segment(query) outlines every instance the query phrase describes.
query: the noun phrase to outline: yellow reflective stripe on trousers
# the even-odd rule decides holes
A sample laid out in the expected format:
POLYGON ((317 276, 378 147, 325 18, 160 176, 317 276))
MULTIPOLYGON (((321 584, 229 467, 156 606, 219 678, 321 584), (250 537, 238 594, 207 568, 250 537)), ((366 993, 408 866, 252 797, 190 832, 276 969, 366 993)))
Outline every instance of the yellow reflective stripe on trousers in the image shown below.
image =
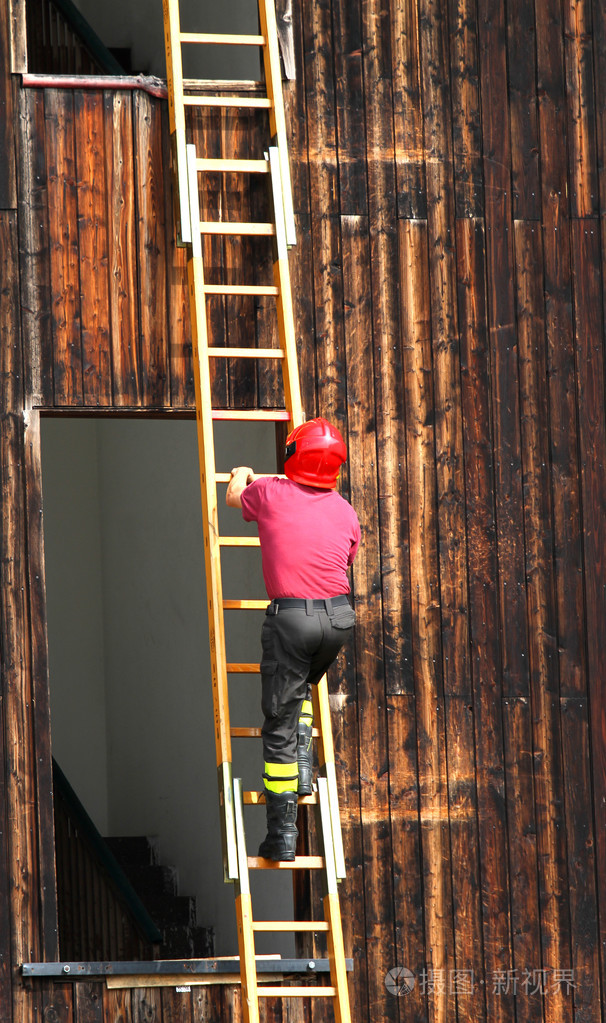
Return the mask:
POLYGON ((309 724, 313 721, 313 710, 311 701, 308 700, 304 700, 301 708, 299 720, 308 719, 302 723, 309 724))
POLYGON ((264 784, 267 790, 278 793, 296 791, 298 786, 298 762, 286 763, 288 764, 265 762, 264 784))

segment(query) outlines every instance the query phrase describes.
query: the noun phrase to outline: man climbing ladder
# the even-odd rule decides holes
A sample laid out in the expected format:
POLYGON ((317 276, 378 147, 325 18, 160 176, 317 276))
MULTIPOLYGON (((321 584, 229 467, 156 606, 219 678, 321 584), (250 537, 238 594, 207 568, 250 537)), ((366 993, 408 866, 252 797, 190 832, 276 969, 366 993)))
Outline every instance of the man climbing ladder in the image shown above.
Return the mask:
POLYGON ((338 430, 321 417, 298 426, 287 438, 284 465, 286 477, 256 477, 250 466, 233 469, 226 496, 227 505, 241 508, 245 520, 258 523, 265 586, 270 600, 262 630, 262 686, 264 781, 268 831, 258 855, 276 861, 295 861, 297 796, 311 793, 311 746, 312 718, 311 687, 324 675, 353 629, 355 614, 348 600, 349 586, 346 569, 353 563, 360 539, 360 526, 354 509, 335 491, 338 474, 347 456, 346 446, 338 430))
POLYGON ((346 877, 329 704, 324 673, 352 628, 354 617, 348 598, 347 569, 359 541, 359 526, 352 508, 333 491, 347 450, 339 433, 323 420, 304 423, 287 250, 296 242, 274 0, 258 0, 259 34, 245 35, 181 31, 178 0, 163 0, 171 140, 179 214, 179 238, 187 247, 187 256, 207 591, 211 675, 225 879, 234 884, 244 1023, 260 1023, 260 999, 332 999, 335 1023, 351 1023, 347 973, 354 965, 345 955, 337 882, 346 877), (267 599, 224 598, 221 555, 225 549, 263 545, 264 571, 270 571, 268 591, 272 598, 263 633, 271 637, 262 663, 228 661, 225 612, 266 609, 267 599), (289 422, 286 478, 256 479, 253 470, 243 466, 231 474, 218 470, 215 459, 214 425, 221 420, 289 422), (257 736, 260 728, 230 725, 229 678, 262 672, 267 719, 263 734, 266 764, 264 792, 244 792, 240 778, 232 776, 232 738, 257 736), (249 871, 280 869, 321 872, 323 919, 259 920, 254 913, 249 871), (220 159, 199 156, 184 111, 191 106, 259 111, 259 126, 267 130, 267 146, 252 145, 249 160, 229 155, 228 142, 220 159), (245 88, 211 89, 183 78, 182 47, 257 46, 262 54, 264 96, 245 88), (207 301, 244 295, 274 299, 278 343, 256 348, 254 333, 243 348, 215 343, 207 314, 207 301), (213 399, 211 365, 220 360, 232 365, 271 363, 282 371, 283 408, 221 408, 213 399), (265 176, 270 191, 271 221, 244 222, 227 214, 218 219, 200 204, 200 182, 207 174, 265 176), (206 280, 203 238, 207 236, 271 238, 274 282, 250 282, 251 263, 242 266, 242 279, 235 282, 220 259, 211 272, 222 280, 206 280), (300 973, 303 984, 263 982, 266 963, 255 955, 256 932, 308 932, 316 943, 326 941, 327 958, 271 960, 271 973, 300 973), (319 767, 316 790, 304 798, 315 807, 318 855, 295 856, 297 797, 311 790, 311 753, 312 719, 308 688, 313 690, 319 767), (221 534, 217 488, 227 483, 230 500, 259 525, 260 538, 221 534), (269 818, 268 835, 257 858, 247 854, 243 807, 259 805, 265 796, 269 818), (271 533, 271 525, 286 495, 282 521, 271 533), (313 982, 322 972, 330 972, 330 984, 313 982), (291 572, 290 584, 284 588, 280 572, 291 572), (279 570, 276 586, 271 580, 271 568, 279 570), (269 548, 265 528, 270 527, 269 548))

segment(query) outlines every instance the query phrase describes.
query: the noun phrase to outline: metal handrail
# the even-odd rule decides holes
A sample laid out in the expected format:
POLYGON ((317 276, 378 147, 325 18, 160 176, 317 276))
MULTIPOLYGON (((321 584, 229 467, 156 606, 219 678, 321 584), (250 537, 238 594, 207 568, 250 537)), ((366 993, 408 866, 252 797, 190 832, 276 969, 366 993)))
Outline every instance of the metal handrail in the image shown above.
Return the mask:
POLYGON ((53 757, 53 781, 55 797, 60 796, 69 811, 71 817, 95 855, 98 862, 104 869, 146 939, 152 944, 160 944, 163 940, 162 932, 155 923, 117 860, 92 820, 55 759, 53 757))

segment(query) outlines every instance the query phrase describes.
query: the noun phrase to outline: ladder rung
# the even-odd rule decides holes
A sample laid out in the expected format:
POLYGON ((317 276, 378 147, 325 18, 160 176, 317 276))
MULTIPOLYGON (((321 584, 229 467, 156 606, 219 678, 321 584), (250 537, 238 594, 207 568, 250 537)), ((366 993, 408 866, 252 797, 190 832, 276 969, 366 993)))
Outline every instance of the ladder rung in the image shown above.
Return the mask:
MULTIPOLYGON (((243 804, 254 806, 261 805, 265 805, 265 795, 263 791, 256 791, 243 791, 243 804)), ((317 797, 315 793, 308 796, 298 796, 298 804, 317 805, 317 797)))
POLYGON ((279 288, 273 285, 213 285, 205 284, 204 288, 205 294, 220 295, 246 295, 275 296, 279 296, 279 288))
MULTIPOLYGON (((220 483, 229 483, 231 477, 231 473, 215 473, 215 482, 220 483)), ((274 477, 278 474, 274 473, 260 473, 255 475, 259 478, 274 477)), ((286 415, 282 414, 281 418, 286 419, 286 415)))
POLYGON ((211 414, 213 420, 239 420, 262 421, 290 421, 291 417, 290 413, 286 410, 264 410, 244 409, 240 410, 214 409, 211 414))
POLYGON ((252 599, 248 600, 243 600, 227 599, 223 601, 223 608, 226 610, 233 610, 238 609, 242 610, 261 609, 265 610, 268 604, 267 599, 263 600, 256 600, 252 599))
POLYGON ((273 236, 275 233, 275 228, 273 224, 269 223, 251 223, 216 221, 212 222, 200 221, 200 234, 229 235, 273 236))
POLYGON ((280 349, 266 348, 253 349, 255 348, 230 348, 226 347, 218 348, 215 347, 206 349, 210 356, 232 358, 230 357, 247 358, 271 358, 280 359, 284 358, 284 352, 280 349))
POLYGON ((336 988, 331 986, 321 987, 304 987, 306 986, 279 987, 259 984, 257 989, 259 997, 336 997, 336 988))
POLYGON ((258 547, 260 542, 258 537, 232 536, 223 536, 219 538, 219 546, 240 547, 258 547))
POLYGON ((252 856, 248 856, 247 859, 249 869, 301 869, 305 870, 314 869, 321 869, 324 865, 324 859, 320 856, 297 856, 294 861, 274 861, 268 860, 262 857, 252 856))
MULTIPOLYGON (((261 737, 261 728, 257 726, 233 726, 231 729, 231 733, 232 737, 261 737)), ((320 734, 320 730, 314 726, 312 729, 312 735, 317 738, 320 734)), ((254 673, 254 667, 250 666, 251 670, 250 673, 254 673)), ((227 667, 229 673, 230 667, 228 664, 227 667)), ((249 665, 243 666, 248 669, 249 665)), ((259 668, 257 665, 257 672, 259 672, 259 668)))
POLYGON ((329 931, 329 925, 327 921, 252 921, 253 930, 266 932, 279 931, 283 931, 302 932, 307 931, 316 932, 325 932, 329 931))
POLYGON ((196 161, 196 169, 200 172, 229 172, 260 173, 267 174, 269 171, 269 165, 266 160, 252 159, 204 158, 198 158, 196 161))
MULTIPOLYGON (((237 674, 237 673, 258 674, 260 673, 260 663, 232 663, 226 663, 226 668, 227 672, 237 674)), ((232 735, 235 734, 232 729, 232 735)))
POLYGON ((237 96, 210 96, 188 95, 183 97, 184 105, 207 107, 263 108, 264 109, 270 109, 272 105, 271 100, 265 97, 245 97, 241 98, 237 96))
POLYGON ((181 32, 180 37, 181 43, 221 44, 263 46, 267 43, 264 35, 243 35, 211 33, 197 33, 181 32))

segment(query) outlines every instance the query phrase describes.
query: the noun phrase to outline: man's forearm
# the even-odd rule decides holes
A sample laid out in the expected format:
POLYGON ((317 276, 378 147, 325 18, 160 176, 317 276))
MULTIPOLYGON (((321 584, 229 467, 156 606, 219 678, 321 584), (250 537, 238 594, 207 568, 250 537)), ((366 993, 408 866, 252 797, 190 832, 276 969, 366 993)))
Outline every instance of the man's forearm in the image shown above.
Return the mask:
POLYGON ((251 467, 241 466, 231 470, 231 478, 229 482, 226 494, 226 503, 229 507, 242 508, 241 495, 243 491, 256 477, 251 467))

